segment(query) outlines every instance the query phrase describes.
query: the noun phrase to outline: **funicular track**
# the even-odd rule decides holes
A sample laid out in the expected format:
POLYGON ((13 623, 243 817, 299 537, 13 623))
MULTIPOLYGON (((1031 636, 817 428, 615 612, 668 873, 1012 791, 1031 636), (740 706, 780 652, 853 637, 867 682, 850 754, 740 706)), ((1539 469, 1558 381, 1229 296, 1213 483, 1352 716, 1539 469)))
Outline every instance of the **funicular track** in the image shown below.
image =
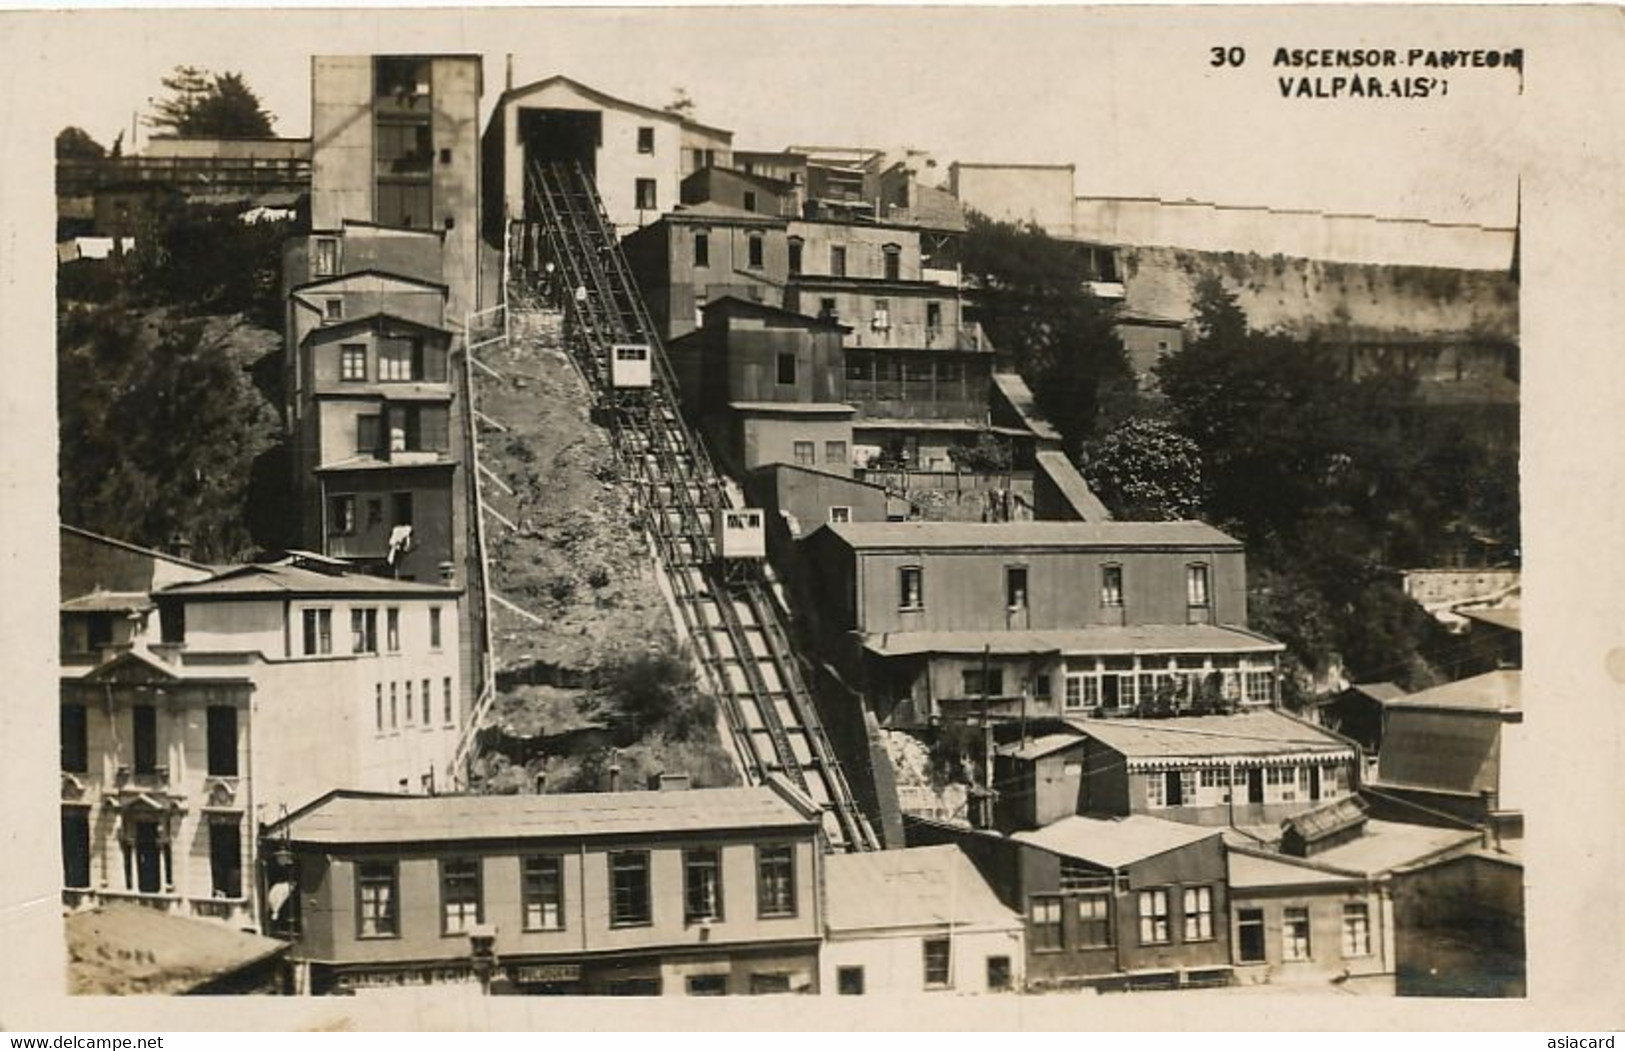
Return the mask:
POLYGON ((753 784, 773 772, 784 776, 823 808, 823 825, 832 850, 876 850, 879 840, 854 799, 823 728, 777 605, 757 561, 721 558, 712 532, 716 513, 733 506, 728 491, 699 437, 690 430, 677 407, 675 377, 591 180, 577 163, 533 165, 530 192, 532 216, 511 226, 509 252, 516 261, 508 294, 510 313, 535 308, 551 293, 566 311, 570 350, 596 396, 600 415, 609 428, 621 478, 632 486, 636 507, 713 692, 720 699, 740 766, 753 784), (648 346, 652 384, 646 389, 618 390, 612 382, 612 355, 617 344, 648 346), (544 259, 555 268, 544 273, 544 259))

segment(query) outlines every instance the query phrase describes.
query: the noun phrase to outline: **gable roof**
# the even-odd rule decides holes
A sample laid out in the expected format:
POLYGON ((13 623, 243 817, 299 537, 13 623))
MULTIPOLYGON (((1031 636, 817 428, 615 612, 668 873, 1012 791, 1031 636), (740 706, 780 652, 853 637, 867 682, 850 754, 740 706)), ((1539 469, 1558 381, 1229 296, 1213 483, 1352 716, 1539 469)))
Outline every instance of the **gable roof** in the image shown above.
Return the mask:
POLYGON ((857 549, 974 549, 1164 547, 1241 550, 1241 542, 1208 525, 1197 521, 1157 522, 1076 522, 1033 521, 996 523, 928 522, 845 523, 827 527, 848 546, 857 549))
POLYGON ((973 864, 958 847, 952 844, 858 853, 832 854, 825 859, 826 927, 831 934, 905 928, 940 927, 1020 930, 1024 919, 1001 903, 973 864))
POLYGON ((65 523, 59 523, 59 530, 99 544, 107 545, 190 569, 213 572, 213 567, 147 547, 97 533, 65 523))
POLYGON ((706 201, 687 204, 680 204, 664 214, 662 218, 677 221, 695 221, 737 223, 743 225, 767 227, 785 227, 790 222, 789 218, 751 211, 714 201, 706 201))
POLYGON ((1508 713, 1521 711, 1521 669, 1506 669, 1486 673, 1391 699, 1385 702, 1385 707, 1391 710, 1408 708, 1453 709, 1508 713))
POLYGON ((1338 871, 1313 862, 1277 854, 1268 854, 1261 850, 1241 849, 1231 846, 1227 852, 1228 882, 1232 890, 1255 889, 1290 886, 1315 885, 1342 885, 1361 878, 1358 874, 1338 871))
POLYGON ((387 323, 442 337, 449 341, 453 334, 449 329, 422 323, 387 312, 376 312, 312 329, 301 342, 302 346, 327 341, 387 323))
POLYGON ((998 755, 1024 760, 1034 760, 1084 743, 1086 739, 1082 735, 1075 733, 1051 733, 1024 741, 1016 741, 997 746, 996 751, 998 755))
POLYGON ((1375 875, 1470 850, 1482 843, 1483 834, 1476 830, 1416 825, 1379 820, 1369 820, 1361 837, 1317 852, 1314 860, 1322 865, 1356 873, 1375 875))
POLYGON ((1161 720, 1105 719, 1073 719, 1070 723, 1090 737, 1130 759, 1192 759, 1205 758, 1285 756, 1307 752, 1353 754, 1355 745, 1326 730, 1275 710, 1244 711, 1233 715, 1184 716, 1161 720))
POLYGON ((1139 861, 1223 835, 1221 828, 1189 825, 1137 813, 1125 818, 1109 819, 1077 815, 1063 818, 1040 829, 1013 833, 1012 839, 1058 854, 1089 862, 1110 869, 1119 869, 1139 861))
POLYGON ((450 599, 461 593, 458 588, 408 581, 402 581, 356 573, 329 574, 290 564, 260 564, 236 567, 202 581, 171 585, 156 593, 160 597, 207 598, 229 598, 274 597, 280 599, 298 595, 331 596, 335 595, 450 599))
POLYGON ((155 607, 147 591, 113 591, 98 589, 91 592, 62 601, 60 611, 64 613, 124 613, 149 610, 155 607))
POLYGON ((788 322, 810 329, 830 329, 847 332, 852 329, 831 319, 807 315, 769 304, 748 299, 729 293, 708 301, 701 308, 703 312, 719 309, 723 317, 735 314, 750 315, 788 322))
POLYGON ((777 783, 755 787, 567 794, 409 796, 335 791, 278 822, 274 830, 298 843, 344 846, 534 838, 571 838, 734 830, 813 830, 817 825, 816 806, 787 786, 777 783))
POLYGON ((377 278, 415 285, 443 292, 448 291, 448 286, 443 283, 396 273, 377 268, 363 268, 363 269, 317 278, 292 287, 289 294, 296 294, 361 277, 377 278))
POLYGON ((704 124, 671 112, 647 106, 610 95, 563 74, 557 74, 505 90, 496 102, 498 109, 525 96, 559 84, 567 85, 580 94, 608 108, 617 108, 676 123, 686 128, 712 133, 732 138, 732 131, 704 124))

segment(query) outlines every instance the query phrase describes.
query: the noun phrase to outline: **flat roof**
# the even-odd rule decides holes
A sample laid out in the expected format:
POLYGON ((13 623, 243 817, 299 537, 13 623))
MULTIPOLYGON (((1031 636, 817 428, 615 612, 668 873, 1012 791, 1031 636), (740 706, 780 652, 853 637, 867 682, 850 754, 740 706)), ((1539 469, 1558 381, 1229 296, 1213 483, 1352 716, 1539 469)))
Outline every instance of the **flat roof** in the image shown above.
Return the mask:
POLYGON ((831 854, 826 860, 826 924, 830 933, 942 926, 1020 930, 1024 919, 1001 903, 971 861, 955 844, 869 852, 831 854))
POLYGON ((1483 609, 1458 609, 1453 611, 1465 618, 1509 630, 1521 632, 1521 608, 1485 608, 1483 609))
POLYGON ((1221 828, 1189 825, 1141 814, 1115 819, 1071 815, 1040 829, 1013 833, 1012 839, 1062 855, 1090 862, 1106 868, 1117 869, 1141 860, 1223 835, 1221 828))
POLYGON ((750 829, 811 830, 819 823, 810 801, 801 809, 791 803, 785 789, 758 787, 566 794, 412 796, 335 792, 277 824, 278 835, 285 829, 293 842, 339 846, 526 838, 569 838, 750 829))
POLYGON ((1129 758, 1196 758, 1246 756, 1283 756, 1305 752, 1353 754, 1355 746, 1323 729, 1273 710, 1245 711, 1230 715, 1182 716, 1160 720, 1106 719, 1074 719, 1071 724, 1107 747, 1129 758))
POLYGON ((1330 871, 1311 862, 1283 855, 1269 856, 1238 850, 1232 847, 1227 853, 1228 882, 1232 890, 1255 889, 1307 885, 1344 884, 1360 877, 1330 871))
POLYGON ((190 598, 239 598, 265 596, 284 598, 296 595, 343 595, 450 599, 459 594, 460 589, 410 581, 402 581, 356 573, 330 574, 291 565, 247 565, 228 570, 206 580, 172 585, 158 591, 157 595, 190 598))
POLYGON ((881 656, 892 657, 939 653, 1012 655, 1049 652, 1106 655, 1163 654, 1199 652, 1277 652, 1285 649, 1283 644, 1242 629, 1205 625, 1148 625, 1140 626, 1096 626, 1074 629, 894 632, 876 633, 865 639, 865 648, 881 656))
POLYGON ((1240 550, 1242 543, 1208 524, 1196 521, 1156 522, 1032 522, 974 523, 945 522, 843 523, 828 527, 849 547, 866 549, 974 549, 1164 547, 1240 550))
MULTIPOLYGON (((712 201, 679 204, 662 217, 667 219, 721 221, 750 225, 783 226, 790 222, 787 217, 755 212, 712 201)), ((739 171, 741 178, 758 178, 739 171)), ((687 177, 692 179, 698 172, 687 177)), ((704 171, 715 169, 700 169, 704 171)))
POLYGON ((1434 859, 1444 854, 1464 849, 1482 843, 1482 835, 1479 831, 1406 824, 1370 819, 1361 836, 1346 843, 1317 852, 1312 858, 1320 864, 1352 872, 1374 875, 1434 859))
POLYGON ((183 993, 288 951, 289 943, 240 931, 225 924, 171 915, 135 903, 114 902, 67 915, 64 923, 69 962, 70 992, 77 994, 172 994, 183 993))
POLYGON ((1487 673, 1387 700, 1384 705, 1389 709, 1410 708, 1459 709, 1492 712, 1521 711, 1521 669, 1506 669, 1487 673))

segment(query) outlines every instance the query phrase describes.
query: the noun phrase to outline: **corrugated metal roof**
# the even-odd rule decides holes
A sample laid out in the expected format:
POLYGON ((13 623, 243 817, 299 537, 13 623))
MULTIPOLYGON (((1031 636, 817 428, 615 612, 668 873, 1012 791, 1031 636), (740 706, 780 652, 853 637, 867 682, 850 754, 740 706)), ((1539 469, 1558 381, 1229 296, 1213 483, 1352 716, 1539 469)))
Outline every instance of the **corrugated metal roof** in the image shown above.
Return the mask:
POLYGON ((1004 655, 1054 652, 1076 654, 1117 655, 1183 653, 1256 653, 1281 651, 1284 645, 1246 630, 1210 625, 1170 625, 1102 626, 1072 629, 898 632, 872 634, 864 642, 866 650, 889 657, 936 653, 991 653, 1004 655))
POLYGON ((944 845, 872 852, 830 855, 826 860, 827 928, 831 934, 917 927, 942 927, 1020 930, 1024 920, 1000 902, 976 868, 956 845, 944 845))
POLYGON ((133 903, 116 902, 68 915, 64 921, 72 992, 79 994, 180 994, 286 951, 290 945, 277 940, 239 931, 224 924, 171 915, 133 903))
POLYGON ((1509 669, 1494 671, 1403 696, 1387 702, 1390 708, 1423 708, 1464 709, 1506 712, 1521 711, 1521 670, 1509 669))
POLYGON ((1033 548, 1101 548, 1166 546, 1240 550, 1240 542, 1208 524, 1196 521, 1162 522, 1030 522, 974 523, 944 522, 846 523, 829 527, 849 546, 862 549, 936 549, 959 548, 1000 549, 1033 548))
POLYGON ((1465 850, 1482 842, 1482 835, 1476 831, 1404 824, 1371 819, 1360 837, 1347 843, 1325 849, 1315 854, 1315 861, 1329 867, 1371 875, 1380 874, 1399 867, 1410 865, 1456 850, 1465 850))
POLYGON ((1273 858, 1232 850, 1227 853, 1228 882, 1232 890, 1258 889, 1285 886, 1343 884, 1350 882, 1351 876, 1327 871, 1321 867, 1288 857, 1273 858))
POLYGON ((1242 712, 1226 716, 1184 716, 1163 720, 1082 719, 1071 721, 1075 727, 1126 757, 1168 758, 1189 757, 1261 756, 1303 752, 1353 753, 1353 746, 1329 732, 1272 710, 1242 712))
POLYGON ((997 754, 1024 760, 1033 760, 1081 743, 1086 739, 1082 735, 1074 733, 1055 733, 1041 736, 1024 742, 1018 741, 997 746, 997 754))
POLYGON ((434 598, 449 598, 458 594, 457 589, 422 583, 396 580, 359 574, 332 575, 290 565, 252 565, 234 568, 206 580, 172 585, 156 593, 162 596, 200 597, 273 595, 279 597, 300 594, 323 595, 367 595, 434 598))
POLYGON ((811 829, 817 820, 798 809, 772 787, 749 787, 581 794, 412 796, 336 794, 285 821, 292 839, 302 843, 343 845, 476 840, 499 838, 575 838, 735 829, 811 829))
POLYGON ((1054 449, 1038 450, 1035 455, 1036 466, 1050 478, 1063 496, 1085 522, 1103 522, 1112 520, 1112 514, 1093 492, 1076 468, 1062 451, 1054 449))
POLYGON ((1283 824, 1309 843, 1345 830, 1366 821, 1366 807, 1357 797, 1348 797, 1287 818, 1283 824))
POLYGON ((1136 814, 1121 819, 1108 819, 1079 816, 1066 817, 1040 829, 1015 833, 1011 838, 1066 856, 1077 858, 1108 868, 1117 869, 1141 860, 1222 835, 1221 828, 1188 825, 1145 815, 1136 814))

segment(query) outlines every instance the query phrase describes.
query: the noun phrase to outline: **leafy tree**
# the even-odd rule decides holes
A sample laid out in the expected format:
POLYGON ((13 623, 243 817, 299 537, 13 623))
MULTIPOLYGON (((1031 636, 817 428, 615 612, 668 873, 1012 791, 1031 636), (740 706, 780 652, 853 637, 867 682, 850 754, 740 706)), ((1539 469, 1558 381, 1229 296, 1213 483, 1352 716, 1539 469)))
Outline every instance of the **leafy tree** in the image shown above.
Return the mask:
POLYGON ((1201 505, 1201 454, 1196 443, 1162 419, 1136 416, 1087 447, 1083 473, 1092 488, 1118 519, 1146 521, 1193 519, 1199 517, 1201 505))
POLYGON ((692 119, 697 105, 685 87, 678 86, 673 88, 673 99, 664 107, 664 111, 686 119, 692 119))
POLYGON ((143 302, 179 307, 191 313, 208 314, 244 313, 263 327, 281 328, 282 306, 280 297, 281 247, 291 230, 288 221, 244 223, 237 208, 188 205, 162 218, 157 227, 138 239, 130 266, 139 296, 143 302))
POLYGON ((955 443, 949 450, 949 454, 956 467, 966 471, 992 473, 1008 471, 1011 466, 1011 453, 1008 446, 989 430, 982 430, 973 441, 955 443))
POLYGON ((995 347, 1013 359, 1019 372, 1033 390, 1039 407, 1055 424, 1070 455, 1076 456, 1084 441, 1131 412, 1135 402, 1133 374, 1109 312, 1086 290, 1077 246, 1051 238, 1036 226, 1002 223, 972 213, 962 247, 962 264, 968 280, 976 289, 977 316, 995 347))
POLYGON ((250 138, 271 136, 274 120, 238 72, 214 74, 194 66, 181 65, 161 81, 169 95, 154 104, 154 112, 147 120, 149 126, 185 137, 250 138))
POLYGON ((106 154, 106 150, 87 132, 75 125, 62 129, 57 135, 55 141, 55 155, 58 160, 101 160, 106 154))

